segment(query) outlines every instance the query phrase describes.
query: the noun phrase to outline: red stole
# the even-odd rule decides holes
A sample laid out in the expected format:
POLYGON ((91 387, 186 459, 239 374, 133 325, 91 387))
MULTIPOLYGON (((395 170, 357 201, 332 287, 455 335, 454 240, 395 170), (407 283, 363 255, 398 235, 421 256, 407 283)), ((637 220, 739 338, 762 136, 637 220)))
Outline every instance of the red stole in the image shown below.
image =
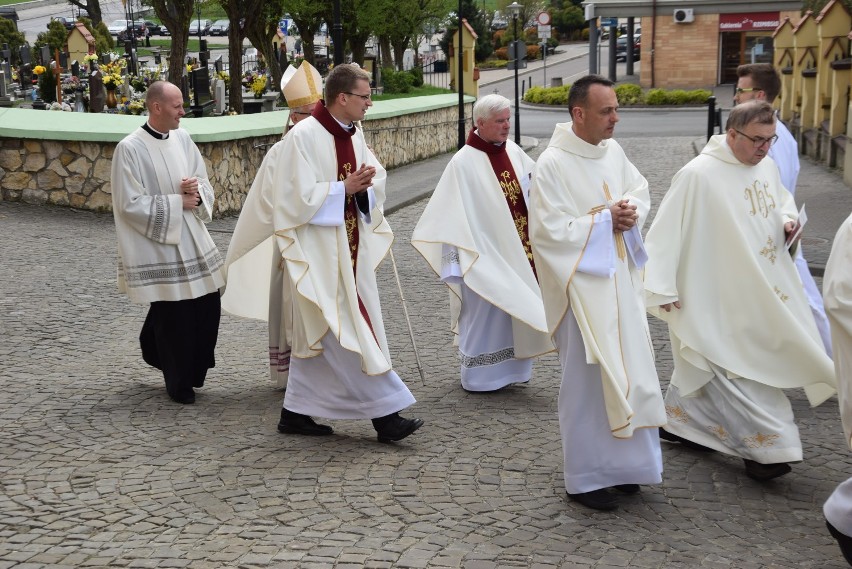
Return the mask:
POLYGON ((537 280, 537 275, 529 238, 528 217, 528 210, 522 194, 522 190, 516 174, 506 151, 506 142, 496 145, 489 143, 484 140, 472 130, 467 139, 466 144, 485 153, 488 157, 495 175, 502 190, 514 222, 520 240, 533 272, 537 280))
MULTIPOLYGON (((355 132, 354 124, 351 129, 344 128, 327 110, 324 100, 320 100, 314 107, 311 115, 333 136, 337 161, 337 181, 343 181, 352 172, 356 169, 356 160, 352 138, 355 132)), ((358 206, 354 194, 347 194, 345 199, 344 218, 352 267, 357 281, 357 259, 359 240, 358 215, 358 206)), ((373 332, 371 320, 361 299, 358 294, 359 310, 373 332)))

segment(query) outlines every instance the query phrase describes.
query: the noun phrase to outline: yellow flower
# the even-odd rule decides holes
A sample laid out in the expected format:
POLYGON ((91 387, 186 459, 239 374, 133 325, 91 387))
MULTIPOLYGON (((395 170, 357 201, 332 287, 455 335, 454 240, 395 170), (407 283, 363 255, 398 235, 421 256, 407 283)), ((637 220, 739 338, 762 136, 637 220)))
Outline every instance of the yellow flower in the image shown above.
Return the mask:
POLYGON ((41 65, 38 65, 34 67, 33 72, 35 75, 40 75, 46 71, 46 67, 45 67, 41 65))
POLYGON ((251 81, 249 86, 251 90, 256 96, 260 96, 265 91, 266 87, 267 79, 265 75, 259 75, 251 81))

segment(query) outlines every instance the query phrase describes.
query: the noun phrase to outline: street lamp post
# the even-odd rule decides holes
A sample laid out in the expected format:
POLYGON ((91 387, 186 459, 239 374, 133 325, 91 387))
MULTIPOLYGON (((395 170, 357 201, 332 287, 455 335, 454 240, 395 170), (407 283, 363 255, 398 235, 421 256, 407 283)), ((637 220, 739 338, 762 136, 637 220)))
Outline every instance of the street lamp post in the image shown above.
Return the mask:
POLYGON ((514 80, 515 102, 515 120, 514 129, 515 133, 514 140, 516 144, 520 144, 521 139, 520 128, 519 88, 518 71, 520 60, 520 42, 518 38, 518 32, 517 28, 518 18, 523 6, 516 1, 512 1, 514 2, 506 7, 511 12, 513 20, 514 52, 513 58, 514 60, 514 80))

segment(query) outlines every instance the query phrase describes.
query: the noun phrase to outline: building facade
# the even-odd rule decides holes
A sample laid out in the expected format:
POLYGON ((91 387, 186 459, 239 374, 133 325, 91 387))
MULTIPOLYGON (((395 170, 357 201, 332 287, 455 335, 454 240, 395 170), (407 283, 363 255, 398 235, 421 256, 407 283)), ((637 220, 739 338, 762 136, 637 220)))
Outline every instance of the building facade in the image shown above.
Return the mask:
POLYGON ((785 18, 800 19, 801 0, 789 1, 752 0, 748 2, 681 0, 596 0, 585 4, 592 7, 594 17, 621 18, 632 18, 636 27, 641 26, 641 56, 639 68, 640 85, 645 88, 703 88, 736 82, 736 69, 739 64, 754 62, 773 63, 773 45, 772 34, 785 18))

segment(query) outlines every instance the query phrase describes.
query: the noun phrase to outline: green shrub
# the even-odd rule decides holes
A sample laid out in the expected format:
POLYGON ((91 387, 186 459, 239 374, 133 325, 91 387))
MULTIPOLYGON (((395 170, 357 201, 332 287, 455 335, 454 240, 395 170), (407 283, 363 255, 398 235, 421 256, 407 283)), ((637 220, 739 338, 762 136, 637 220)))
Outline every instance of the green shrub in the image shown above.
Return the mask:
POLYGON ((530 103, 543 103, 545 95, 546 88, 539 86, 533 86, 526 91, 524 95, 523 100, 530 103))
POLYGON ((385 94, 406 93, 410 92, 414 84, 415 80, 414 76, 410 73, 405 71, 397 71, 390 67, 382 68, 382 82, 385 94))
POLYGON ((651 105, 664 105, 668 104, 668 97, 666 91, 662 89, 656 88, 654 89, 650 89, 645 95, 645 100, 646 104, 651 105))
POLYGON ((621 106, 638 104, 642 102, 642 90, 640 86, 635 84, 622 84, 615 87, 618 102, 621 106))
POLYGON ((697 89, 688 92, 688 103, 695 104, 706 104, 710 96, 712 96, 712 92, 708 90, 701 89, 697 89))
POLYGON ((407 72, 412 76, 413 80, 412 86, 416 88, 418 87, 422 87, 424 83, 423 72, 422 67, 416 66, 407 72))

